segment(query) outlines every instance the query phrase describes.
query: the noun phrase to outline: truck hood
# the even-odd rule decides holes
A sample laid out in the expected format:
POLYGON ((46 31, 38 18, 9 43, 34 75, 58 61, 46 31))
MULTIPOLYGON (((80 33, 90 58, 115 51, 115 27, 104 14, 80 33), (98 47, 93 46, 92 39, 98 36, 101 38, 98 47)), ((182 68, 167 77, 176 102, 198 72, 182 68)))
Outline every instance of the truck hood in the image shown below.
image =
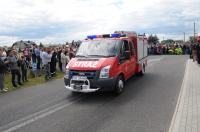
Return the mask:
POLYGON ((71 60, 70 61, 68 64, 68 68, 71 70, 99 70, 104 67, 110 65, 112 65, 115 61, 116 57, 110 57, 108 58, 74 58, 71 60))

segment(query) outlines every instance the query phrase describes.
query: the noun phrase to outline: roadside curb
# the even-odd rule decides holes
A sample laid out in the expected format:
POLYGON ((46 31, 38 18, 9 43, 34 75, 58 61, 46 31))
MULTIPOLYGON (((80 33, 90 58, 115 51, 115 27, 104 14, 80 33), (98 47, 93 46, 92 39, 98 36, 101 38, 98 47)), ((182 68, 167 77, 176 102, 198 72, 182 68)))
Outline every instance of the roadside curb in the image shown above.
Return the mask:
POLYGON ((168 132, 178 132, 179 122, 180 124, 181 112, 181 105, 184 101, 184 97, 183 96, 186 91, 185 85, 188 73, 189 65, 189 61, 191 60, 187 60, 186 66, 185 67, 185 71, 181 87, 178 99, 174 112, 171 122, 168 132))

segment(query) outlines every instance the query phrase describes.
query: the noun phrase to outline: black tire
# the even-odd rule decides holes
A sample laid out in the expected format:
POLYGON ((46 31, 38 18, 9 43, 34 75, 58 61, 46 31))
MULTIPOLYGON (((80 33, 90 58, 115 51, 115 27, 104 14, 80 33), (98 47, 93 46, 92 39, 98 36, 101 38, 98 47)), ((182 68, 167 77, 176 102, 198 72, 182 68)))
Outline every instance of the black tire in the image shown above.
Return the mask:
POLYGON ((145 73, 145 69, 146 71, 145 66, 143 63, 142 69, 139 73, 139 76, 143 76, 145 73))
POLYGON ((124 79, 121 75, 119 76, 118 76, 115 86, 115 87, 114 91, 115 95, 121 95, 119 94, 123 93, 125 85, 125 83, 124 79))

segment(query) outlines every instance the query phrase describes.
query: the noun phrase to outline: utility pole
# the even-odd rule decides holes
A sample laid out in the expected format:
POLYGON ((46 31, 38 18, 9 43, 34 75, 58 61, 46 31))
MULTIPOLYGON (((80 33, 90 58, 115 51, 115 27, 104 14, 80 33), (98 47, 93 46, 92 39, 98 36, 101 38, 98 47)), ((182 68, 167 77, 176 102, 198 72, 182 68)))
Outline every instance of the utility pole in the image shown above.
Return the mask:
POLYGON ((196 31, 196 26, 194 21, 194 37, 195 39, 196 31))
POLYGON ((183 32, 184 34, 184 44, 185 42, 185 32, 183 32))

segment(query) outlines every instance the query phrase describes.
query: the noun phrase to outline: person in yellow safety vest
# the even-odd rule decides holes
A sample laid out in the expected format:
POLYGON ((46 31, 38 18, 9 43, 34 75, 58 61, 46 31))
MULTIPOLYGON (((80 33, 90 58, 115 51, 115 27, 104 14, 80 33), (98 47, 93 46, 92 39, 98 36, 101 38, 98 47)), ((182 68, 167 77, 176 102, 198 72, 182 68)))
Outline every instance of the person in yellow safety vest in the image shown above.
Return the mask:
POLYGON ((175 47, 175 54, 177 55, 181 55, 183 53, 181 47, 177 47, 176 49, 175 47))
POLYGON ((170 53, 168 54, 174 54, 174 52, 172 48, 169 48, 168 52, 170 53))

